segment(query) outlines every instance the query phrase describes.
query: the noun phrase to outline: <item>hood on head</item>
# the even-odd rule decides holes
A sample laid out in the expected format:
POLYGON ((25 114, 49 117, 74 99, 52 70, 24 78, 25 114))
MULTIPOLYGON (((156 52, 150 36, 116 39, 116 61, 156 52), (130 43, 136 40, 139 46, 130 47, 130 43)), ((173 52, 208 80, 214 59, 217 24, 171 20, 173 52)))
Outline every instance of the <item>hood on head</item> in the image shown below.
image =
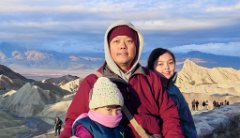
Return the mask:
POLYGON ((115 22, 114 23, 110 25, 105 34, 104 41, 104 42, 105 60, 110 70, 112 71, 119 76, 125 80, 129 80, 128 79, 131 75, 138 64, 140 59, 140 55, 141 55, 144 43, 143 35, 142 35, 140 31, 136 28, 129 22, 122 20, 119 21, 115 22), (112 58, 110 54, 110 51, 108 41, 108 36, 110 31, 114 28, 118 26, 123 26, 121 25, 125 25, 131 28, 137 32, 138 36, 138 46, 136 46, 137 50, 137 54, 134 61, 133 60, 134 64, 133 62, 131 69, 126 73, 123 73, 120 68, 116 65, 112 58))

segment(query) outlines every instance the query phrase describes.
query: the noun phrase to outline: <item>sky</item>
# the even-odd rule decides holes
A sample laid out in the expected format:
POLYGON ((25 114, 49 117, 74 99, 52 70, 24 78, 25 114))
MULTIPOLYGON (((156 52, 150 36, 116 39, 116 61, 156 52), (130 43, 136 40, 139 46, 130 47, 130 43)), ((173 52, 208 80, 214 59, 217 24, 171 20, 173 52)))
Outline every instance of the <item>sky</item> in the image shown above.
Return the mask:
POLYGON ((115 21, 120 20, 126 20, 131 22, 143 33, 145 42, 143 52, 149 51, 158 47, 168 48, 174 52, 181 52, 198 51, 221 55, 240 56, 240 0, 151 0, 147 1, 131 0, 110 0, 46 0, 0 0, 0 42, 4 42, 33 49, 50 50, 69 53, 82 51, 103 50, 104 34, 108 26, 115 21))

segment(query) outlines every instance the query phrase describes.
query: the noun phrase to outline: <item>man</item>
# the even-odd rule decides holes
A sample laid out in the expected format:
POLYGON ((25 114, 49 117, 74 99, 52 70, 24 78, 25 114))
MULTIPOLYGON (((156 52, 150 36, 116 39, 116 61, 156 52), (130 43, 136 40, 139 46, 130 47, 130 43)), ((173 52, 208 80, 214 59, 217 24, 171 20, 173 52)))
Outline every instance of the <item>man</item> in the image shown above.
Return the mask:
POLYGON ((55 119, 55 127, 54 125, 55 129, 55 136, 56 136, 60 135, 61 127, 63 123, 61 119, 60 119, 58 115, 55 119))
MULTIPOLYGON (((104 48, 105 52, 105 58, 106 62, 98 70, 99 73, 115 82, 122 93, 125 105, 136 120, 138 124, 140 124, 149 135, 162 135, 167 138, 180 138, 184 137, 180 126, 180 122, 177 107, 167 94, 165 89, 162 87, 160 78, 155 73, 144 68, 139 63, 139 61, 143 46, 143 37, 139 31, 130 23, 124 21, 120 21, 111 25, 106 32, 104 48)), ((69 108, 66 116, 64 129, 59 137, 71 137, 71 127, 73 122, 79 114, 89 111, 88 103, 89 93, 98 77, 94 74, 91 74, 84 79, 83 79, 73 100, 69 108)), ((121 123, 125 126, 125 137, 128 138, 141 137, 129 122, 125 116, 124 116, 121 123)))
POLYGON ((197 100, 195 104, 196 104, 196 111, 198 111, 198 109, 199 101, 197 100))
POLYGON ((192 101, 192 110, 195 111, 196 102, 195 99, 192 101))

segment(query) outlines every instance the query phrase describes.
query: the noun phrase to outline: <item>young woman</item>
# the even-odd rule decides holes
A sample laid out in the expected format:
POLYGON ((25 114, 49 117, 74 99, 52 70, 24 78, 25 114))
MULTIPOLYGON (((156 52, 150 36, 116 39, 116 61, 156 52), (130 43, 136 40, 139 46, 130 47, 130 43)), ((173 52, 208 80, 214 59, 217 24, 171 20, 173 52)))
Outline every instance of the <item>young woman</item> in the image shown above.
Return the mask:
POLYGON ((196 138, 197 134, 195 126, 190 110, 186 101, 184 97, 180 91, 174 84, 174 83, 176 79, 176 71, 175 73, 176 60, 174 54, 170 51, 166 49, 161 48, 157 48, 152 51, 148 59, 148 65, 147 65, 149 69, 154 71, 155 72, 161 77, 168 92, 171 97, 178 107, 178 111, 180 116, 180 122, 184 132, 185 137, 190 138, 196 138))

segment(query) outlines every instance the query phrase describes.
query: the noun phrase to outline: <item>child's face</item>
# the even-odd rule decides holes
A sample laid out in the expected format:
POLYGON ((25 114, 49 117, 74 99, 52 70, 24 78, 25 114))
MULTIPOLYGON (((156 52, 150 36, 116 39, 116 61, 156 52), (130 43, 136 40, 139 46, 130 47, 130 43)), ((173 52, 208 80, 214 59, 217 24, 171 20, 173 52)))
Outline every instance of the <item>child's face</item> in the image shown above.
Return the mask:
POLYGON ((116 108, 104 107, 99 107, 101 108, 93 109, 94 111, 105 115, 109 115, 114 116, 122 114, 121 109, 121 107, 116 108))

